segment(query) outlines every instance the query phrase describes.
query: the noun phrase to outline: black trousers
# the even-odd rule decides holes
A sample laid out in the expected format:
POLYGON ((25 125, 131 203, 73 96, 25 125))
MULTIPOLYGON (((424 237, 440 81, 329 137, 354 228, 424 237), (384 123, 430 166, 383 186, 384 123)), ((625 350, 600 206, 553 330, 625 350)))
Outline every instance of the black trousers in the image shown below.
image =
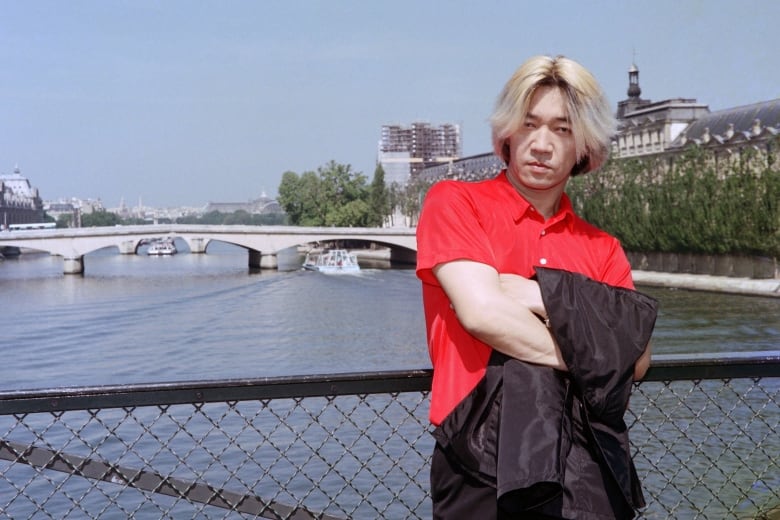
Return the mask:
POLYGON ((430 480, 433 505, 433 520, 551 520, 561 518, 534 513, 509 513, 498 508, 497 492, 494 487, 483 484, 472 477, 462 472, 457 465, 453 465, 437 443, 432 456, 430 480))

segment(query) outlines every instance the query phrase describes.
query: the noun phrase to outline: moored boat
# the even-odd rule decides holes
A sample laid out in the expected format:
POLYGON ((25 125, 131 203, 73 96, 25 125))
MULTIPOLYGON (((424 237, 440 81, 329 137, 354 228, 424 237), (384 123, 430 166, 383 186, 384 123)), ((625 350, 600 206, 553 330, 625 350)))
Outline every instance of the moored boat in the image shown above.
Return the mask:
POLYGON ((360 272, 360 267, 356 255, 350 253, 346 250, 342 249, 332 249, 317 253, 308 253, 303 264, 304 269, 331 274, 360 272))

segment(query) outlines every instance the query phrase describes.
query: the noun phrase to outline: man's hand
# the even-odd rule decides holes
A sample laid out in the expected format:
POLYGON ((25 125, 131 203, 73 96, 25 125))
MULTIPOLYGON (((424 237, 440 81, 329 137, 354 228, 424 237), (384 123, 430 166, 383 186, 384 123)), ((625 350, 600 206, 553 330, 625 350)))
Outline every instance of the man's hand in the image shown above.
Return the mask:
POLYGON ((651 357, 651 346, 649 342, 643 353, 640 357, 635 364, 634 373, 633 379, 636 381, 641 380, 645 375, 650 365, 651 357))

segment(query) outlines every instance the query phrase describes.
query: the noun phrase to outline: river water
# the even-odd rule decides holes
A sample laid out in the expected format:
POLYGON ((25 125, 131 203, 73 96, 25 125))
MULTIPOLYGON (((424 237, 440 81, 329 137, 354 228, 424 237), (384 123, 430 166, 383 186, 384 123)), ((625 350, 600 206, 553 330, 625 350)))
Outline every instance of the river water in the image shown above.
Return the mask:
MULTIPOLYGON (((2 390, 72 386, 156 382, 428 368, 419 283, 413 270, 366 265, 358 275, 325 275, 300 270, 300 257, 292 251, 280 257, 280 270, 249 271, 244 249, 215 243, 205 255, 179 254, 172 257, 150 257, 143 255, 120 255, 111 249, 86 255, 84 275, 62 275, 62 259, 44 254, 27 254, 0 262, 0 330, 3 346, 2 390)), ((639 289, 659 299, 661 309, 653 341, 655 354, 776 350, 780 344, 780 299, 705 293, 643 287, 639 289)))
MULTIPOLYGON (((292 251, 280 256, 280 270, 253 271, 247 268, 247 253, 242 249, 217 243, 204 255, 180 254, 170 257, 122 255, 107 249, 85 257, 85 275, 62 275, 62 259, 44 254, 31 254, 0 262, 0 332, 3 348, 0 390, 204 380, 428 368, 419 283, 412 269, 393 269, 360 261, 364 269, 357 275, 325 275, 300 270, 301 257, 292 251)), ((653 343, 656 354, 777 350, 780 343, 780 299, 639 287, 661 302, 653 343)), ((642 427, 633 433, 642 450, 641 468, 656 447, 665 453, 654 436, 674 442, 680 431, 656 432, 646 441, 642 427)), ((648 490, 664 494, 667 481, 651 474, 643 483, 648 490)), ((748 504, 759 504, 775 485, 772 479, 748 504)), ((730 459, 722 462, 726 476, 736 474, 730 459)), ((657 427, 668 422, 665 417, 654 418, 642 417, 657 427)), ((223 455, 225 464, 241 464, 223 455)), ((752 468, 740 461, 735 466, 752 468)))

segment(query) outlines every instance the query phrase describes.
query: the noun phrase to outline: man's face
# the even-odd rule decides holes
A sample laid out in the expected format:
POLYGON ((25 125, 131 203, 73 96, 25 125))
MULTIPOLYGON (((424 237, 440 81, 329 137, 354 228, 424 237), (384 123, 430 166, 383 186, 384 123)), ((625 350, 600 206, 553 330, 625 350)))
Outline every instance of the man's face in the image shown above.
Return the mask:
POLYGON ((563 95, 558 87, 540 87, 532 96, 527 115, 520 128, 509 139, 511 157, 507 171, 509 180, 521 194, 539 193, 547 191, 562 192, 576 161, 575 143, 563 95))

